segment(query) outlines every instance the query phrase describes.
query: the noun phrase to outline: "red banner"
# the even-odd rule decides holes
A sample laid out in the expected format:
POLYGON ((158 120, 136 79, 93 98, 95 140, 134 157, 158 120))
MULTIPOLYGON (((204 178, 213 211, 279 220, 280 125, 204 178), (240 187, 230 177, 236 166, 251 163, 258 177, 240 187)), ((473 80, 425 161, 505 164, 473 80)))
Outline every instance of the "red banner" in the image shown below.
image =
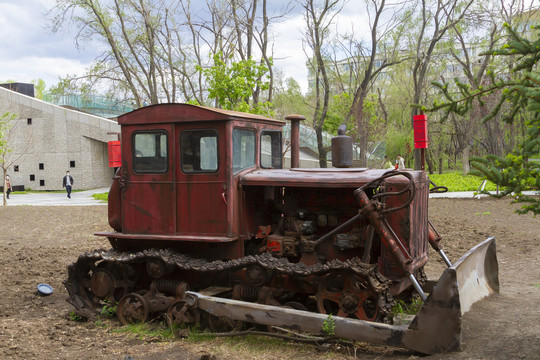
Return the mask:
POLYGON ((424 113, 421 115, 415 115, 413 118, 414 140, 414 147, 417 149, 428 148, 428 138, 427 117, 424 113))
POLYGON ((121 165, 121 150, 120 141, 109 141, 108 144, 108 149, 109 167, 120 167, 121 165))

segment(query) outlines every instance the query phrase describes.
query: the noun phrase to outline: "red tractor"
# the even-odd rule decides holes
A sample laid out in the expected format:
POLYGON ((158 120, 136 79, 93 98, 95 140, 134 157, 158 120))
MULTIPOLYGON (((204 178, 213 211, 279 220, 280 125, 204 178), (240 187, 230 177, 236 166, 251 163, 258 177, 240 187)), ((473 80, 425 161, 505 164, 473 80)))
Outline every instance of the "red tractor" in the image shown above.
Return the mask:
POLYGON ((183 104, 165 104, 145 107, 120 117, 122 166, 118 169, 109 193, 109 223, 114 231, 95 234, 109 238, 113 250, 97 250, 82 255, 69 269, 69 277, 65 282, 70 301, 80 315, 90 317, 107 303, 117 304, 119 320, 125 324, 165 314, 171 323, 207 326, 216 332, 246 323, 282 326, 318 333, 329 315, 334 316, 336 336, 399 346, 427 353, 455 350, 460 346, 460 315, 476 300, 498 289, 494 239, 487 239, 452 266, 439 246, 440 238, 428 220, 429 179, 424 171, 383 170, 351 167, 351 139, 342 134, 333 140, 333 169, 299 168, 299 116, 291 116, 291 168, 284 169, 282 121, 256 115, 183 104), (410 327, 389 325, 389 313, 395 298, 408 299, 416 294, 426 301, 410 327), (427 262, 429 244, 442 255, 449 267, 428 297, 422 288, 425 280, 422 269, 427 262))

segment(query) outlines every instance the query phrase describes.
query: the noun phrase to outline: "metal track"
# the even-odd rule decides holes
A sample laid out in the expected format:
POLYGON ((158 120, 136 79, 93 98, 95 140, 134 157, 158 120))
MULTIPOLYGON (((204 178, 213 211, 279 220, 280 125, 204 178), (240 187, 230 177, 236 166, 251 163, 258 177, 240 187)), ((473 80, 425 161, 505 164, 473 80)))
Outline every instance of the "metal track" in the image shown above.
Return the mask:
POLYGON ((67 301, 73 305, 79 315, 89 318, 93 318, 100 309, 99 303, 82 284, 84 280, 89 278, 90 271, 97 262, 104 261, 125 264, 140 264, 152 259, 159 259, 169 266, 173 266, 180 270, 203 272, 212 272, 235 271, 253 265, 258 265, 277 274, 286 275, 298 278, 303 278, 311 276, 322 276, 339 271, 348 271, 365 279, 381 299, 379 305, 383 313, 387 314, 391 307, 391 302, 388 290, 391 282, 377 272, 376 265, 363 263, 358 257, 343 261, 336 259, 324 264, 317 264, 309 266, 303 263, 291 263, 285 258, 278 258, 269 253, 247 256, 237 259, 227 260, 207 261, 203 259, 195 259, 168 249, 151 249, 138 252, 121 252, 113 250, 100 250, 89 251, 80 256, 76 262, 68 266, 68 279, 63 282, 69 294, 67 301))

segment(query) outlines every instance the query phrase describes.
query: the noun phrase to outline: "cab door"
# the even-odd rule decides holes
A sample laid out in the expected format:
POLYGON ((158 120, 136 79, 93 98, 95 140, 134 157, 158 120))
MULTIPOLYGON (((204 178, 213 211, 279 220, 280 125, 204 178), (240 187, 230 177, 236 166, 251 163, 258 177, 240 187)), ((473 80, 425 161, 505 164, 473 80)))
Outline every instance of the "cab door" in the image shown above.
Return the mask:
POLYGON ((175 193, 174 152, 171 147, 174 142, 174 127, 168 123, 154 126, 141 128, 129 127, 122 133, 123 140, 126 144, 123 148, 125 161, 128 165, 126 170, 127 176, 123 197, 123 221, 122 228, 124 233, 168 235, 174 234, 176 225, 175 220, 176 210, 175 193))
POLYGON ((225 140, 223 136, 225 127, 224 122, 218 123, 206 123, 204 128, 196 124, 181 127, 178 131, 178 147, 180 155, 179 165, 177 171, 177 195, 176 199, 178 212, 176 221, 178 235, 187 235, 198 236, 208 239, 205 241, 224 241, 217 238, 228 236, 227 201, 226 157, 225 140))

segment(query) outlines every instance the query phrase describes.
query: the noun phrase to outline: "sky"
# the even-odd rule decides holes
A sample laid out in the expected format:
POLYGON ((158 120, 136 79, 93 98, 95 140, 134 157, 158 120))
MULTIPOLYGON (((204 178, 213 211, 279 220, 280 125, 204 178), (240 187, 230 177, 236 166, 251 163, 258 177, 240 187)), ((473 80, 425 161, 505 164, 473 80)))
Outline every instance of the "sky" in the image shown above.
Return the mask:
MULTIPOLYGON (((96 44, 88 43, 82 48, 77 48, 74 38, 74 33, 68 30, 58 33, 54 33, 49 30, 46 15, 47 11, 54 5, 55 0, 0 0, 0 81, 30 82, 39 78, 44 80, 48 88, 57 84, 59 76, 82 75, 99 53, 96 44)), ((284 73, 285 77, 293 77, 300 85, 304 93, 307 91, 307 81, 306 56, 302 48, 302 42, 304 21, 301 9, 297 6, 296 10, 276 27, 276 35, 274 61, 274 66, 284 73)), ((348 1, 340 18, 336 20, 336 24, 341 27, 350 27, 352 23, 362 23, 358 15, 360 8, 352 4, 359 0, 348 1)), ((288 0, 277 0, 285 2, 288 0)))

